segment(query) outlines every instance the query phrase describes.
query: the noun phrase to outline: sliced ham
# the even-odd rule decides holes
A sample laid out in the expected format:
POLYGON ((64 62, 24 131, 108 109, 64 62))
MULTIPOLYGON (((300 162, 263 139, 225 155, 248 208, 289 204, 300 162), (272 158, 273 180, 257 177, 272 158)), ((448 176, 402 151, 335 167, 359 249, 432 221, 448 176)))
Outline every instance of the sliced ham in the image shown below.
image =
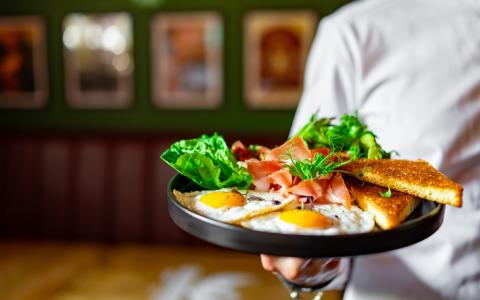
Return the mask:
POLYGON ((255 157, 261 159, 259 160, 264 160, 267 155, 271 152, 271 149, 268 148, 263 146, 258 145, 255 147, 254 156, 255 157))
POLYGON ((288 170, 289 169, 282 169, 275 172, 268 176, 268 179, 271 185, 280 187, 279 188, 279 192, 283 192, 284 191, 291 186, 292 186, 293 181, 293 177, 288 170))
POLYGON ((282 167, 282 163, 274 161, 262 161, 255 159, 246 159, 247 168, 249 172, 253 178, 253 182, 256 191, 264 192, 269 190, 270 186, 270 180, 268 176, 275 172, 280 170, 282 167))
POLYGON ((263 146, 257 145, 254 147, 246 147, 242 142, 238 140, 233 143, 231 147, 231 151, 235 158, 239 161, 245 161, 248 159, 255 158, 260 159, 267 155, 271 150, 268 148, 263 146))
POLYGON ((266 155, 265 159, 275 161, 287 161, 291 159, 298 160, 302 160, 307 158, 311 158, 311 153, 307 145, 301 137, 294 137, 286 142, 280 146, 273 149, 266 155))
POLYGON ((297 184, 287 189, 287 192, 296 195, 300 197, 311 197, 314 201, 322 197, 325 193, 329 183, 329 180, 322 178, 318 178, 313 180, 304 180, 297 184))
POLYGON ((326 156, 330 153, 330 149, 326 147, 319 147, 321 148, 311 149, 310 151, 310 155, 312 159, 314 157, 316 153, 323 154, 321 155, 326 156))
POLYGON ((349 192, 340 173, 335 173, 335 176, 325 176, 312 180, 304 180, 297 184, 287 189, 288 193, 296 195, 300 198, 305 197, 311 197, 312 201, 318 203, 331 203, 343 205, 349 209, 351 206, 351 197, 349 192))
MULTIPOLYGON (((314 157, 317 152, 325 156, 329 154, 330 150, 325 147, 309 150, 303 139, 299 137, 294 137, 282 145, 267 152, 265 156, 265 160, 260 160, 253 158, 245 160, 246 165, 249 172, 253 178, 253 182, 256 191, 264 192, 268 191, 272 188, 278 192, 296 195, 301 199, 309 199, 317 203, 334 203, 343 205, 348 208, 352 207, 350 194, 340 173, 331 174, 312 180, 301 180, 297 177, 291 175, 288 169, 282 168, 286 162, 291 159, 298 160, 310 159, 314 157)), ((240 158, 245 158, 248 150, 240 141, 232 149, 240 158)))
POLYGON ((251 158, 250 153, 250 152, 241 141, 235 141, 232 145, 231 147, 231 151, 235 158, 239 161, 244 161, 250 158, 251 158))
POLYGON ((352 203, 350 194, 346 186, 342 176, 340 173, 335 173, 335 174, 330 182, 326 191, 325 200, 330 203, 334 203, 343 205, 348 208, 350 208, 352 203))

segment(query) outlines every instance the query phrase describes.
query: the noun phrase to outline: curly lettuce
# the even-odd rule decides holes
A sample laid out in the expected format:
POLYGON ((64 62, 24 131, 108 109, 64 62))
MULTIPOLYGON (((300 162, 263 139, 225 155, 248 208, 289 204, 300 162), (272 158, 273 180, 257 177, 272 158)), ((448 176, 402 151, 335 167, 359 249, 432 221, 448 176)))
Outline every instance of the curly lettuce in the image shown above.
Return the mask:
POLYGON ((253 179, 246 169, 238 165, 236 160, 230 151, 223 137, 216 133, 211 136, 205 135, 195 139, 185 140, 181 140, 175 143, 160 156, 162 160, 178 172, 194 181, 198 185, 207 189, 216 189, 228 187, 248 188, 251 184, 253 179))
POLYGON ((344 151, 348 153, 350 157, 354 159, 361 158, 375 159, 386 158, 390 158, 391 152, 386 151, 377 143, 375 134, 369 130, 367 126, 361 122, 357 114, 350 115, 346 114, 341 117, 338 125, 332 124, 333 118, 323 118, 317 119, 314 114, 310 120, 296 135, 303 138, 310 148, 327 147, 335 151, 344 151))

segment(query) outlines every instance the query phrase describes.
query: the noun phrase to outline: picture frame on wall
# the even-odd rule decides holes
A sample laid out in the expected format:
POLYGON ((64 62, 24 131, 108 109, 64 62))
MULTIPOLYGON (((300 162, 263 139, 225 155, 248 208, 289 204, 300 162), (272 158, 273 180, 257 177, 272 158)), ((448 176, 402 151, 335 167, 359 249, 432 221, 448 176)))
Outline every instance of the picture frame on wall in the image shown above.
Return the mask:
POLYGON ((215 12, 173 12, 157 14, 152 20, 151 32, 152 74, 152 94, 154 105, 159 108, 174 109, 213 109, 218 107, 222 104, 223 82, 223 22, 221 16, 215 12))
POLYGON ((244 45, 243 58, 243 72, 244 94, 246 105, 253 109, 291 109, 296 107, 302 92, 305 64, 309 49, 315 33, 318 21, 318 17, 315 12, 308 10, 299 10, 297 11, 251 11, 244 16, 243 29, 243 41, 244 45))
POLYGON ((45 33, 45 27, 43 19, 39 16, 0 16, 0 108, 20 108, 33 109, 45 106, 48 96, 48 78, 45 33))
POLYGON ((73 108, 80 109, 119 109, 128 107, 133 99, 133 75, 134 65, 132 53, 133 38, 132 33, 132 18, 128 13, 120 12, 113 13, 71 13, 64 18, 63 27, 64 62, 65 76, 65 94, 68 105, 73 108))

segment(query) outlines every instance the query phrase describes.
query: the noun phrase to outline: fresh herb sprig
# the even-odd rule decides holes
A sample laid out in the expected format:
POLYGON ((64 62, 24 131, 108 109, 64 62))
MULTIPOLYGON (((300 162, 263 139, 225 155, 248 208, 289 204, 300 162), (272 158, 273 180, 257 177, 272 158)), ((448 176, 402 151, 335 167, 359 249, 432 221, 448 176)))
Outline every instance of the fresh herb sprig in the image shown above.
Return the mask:
POLYGON ((391 198, 392 194, 392 192, 389 186, 387 190, 388 191, 383 192, 379 192, 380 196, 384 198, 391 198))
POLYGON ((367 126, 361 122, 357 114, 350 115, 346 114, 341 117, 338 125, 333 124, 333 118, 323 118, 317 119, 316 114, 313 114, 309 122, 295 135, 301 137, 306 141, 310 148, 327 147, 336 151, 346 151, 350 157, 354 159, 361 158, 377 159, 384 158, 390 158, 392 152, 387 152, 377 143, 375 134, 369 130, 367 126))
POLYGON ((352 159, 347 160, 343 161, 338 155, 332 152, 327 155, 323 155, 317 152, 312 159, 295 160, 291 158, 291 164, 284 165, 289 169, 289 172, 294 176, 300 177, 303 180, 308 180, 318 178, 318 177, 327 175, 334 171, 340 167, 350 162, 352 159))

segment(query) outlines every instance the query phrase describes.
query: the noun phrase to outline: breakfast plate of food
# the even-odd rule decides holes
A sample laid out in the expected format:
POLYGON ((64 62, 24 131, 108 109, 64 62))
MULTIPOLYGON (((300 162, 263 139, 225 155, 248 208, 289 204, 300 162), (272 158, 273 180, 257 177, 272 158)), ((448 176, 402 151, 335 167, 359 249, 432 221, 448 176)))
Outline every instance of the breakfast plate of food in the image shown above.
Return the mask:
POLYGON ((345 115, 338 119, 318 119, 314 117, 293 137, 281 145, 272 149, 258 145, 245 146, 238 140, 230 148, 219 134, 205 135, 195 139, 177 141, 161 155, 161 159, 180 173, 172 178, 168 187, 168 203, 169 213, 174 222, 185 231, 203 240, 223 247, 246 252, 285 256, 308 257, 342 257, 376 253, 404 247, 418 242, 430 236, 441 226, 445 205, 461 206, 463 188, 423 160, 391 159, 392 153, 386 151, 377 143, 375 135, 354 115, 345 115))

